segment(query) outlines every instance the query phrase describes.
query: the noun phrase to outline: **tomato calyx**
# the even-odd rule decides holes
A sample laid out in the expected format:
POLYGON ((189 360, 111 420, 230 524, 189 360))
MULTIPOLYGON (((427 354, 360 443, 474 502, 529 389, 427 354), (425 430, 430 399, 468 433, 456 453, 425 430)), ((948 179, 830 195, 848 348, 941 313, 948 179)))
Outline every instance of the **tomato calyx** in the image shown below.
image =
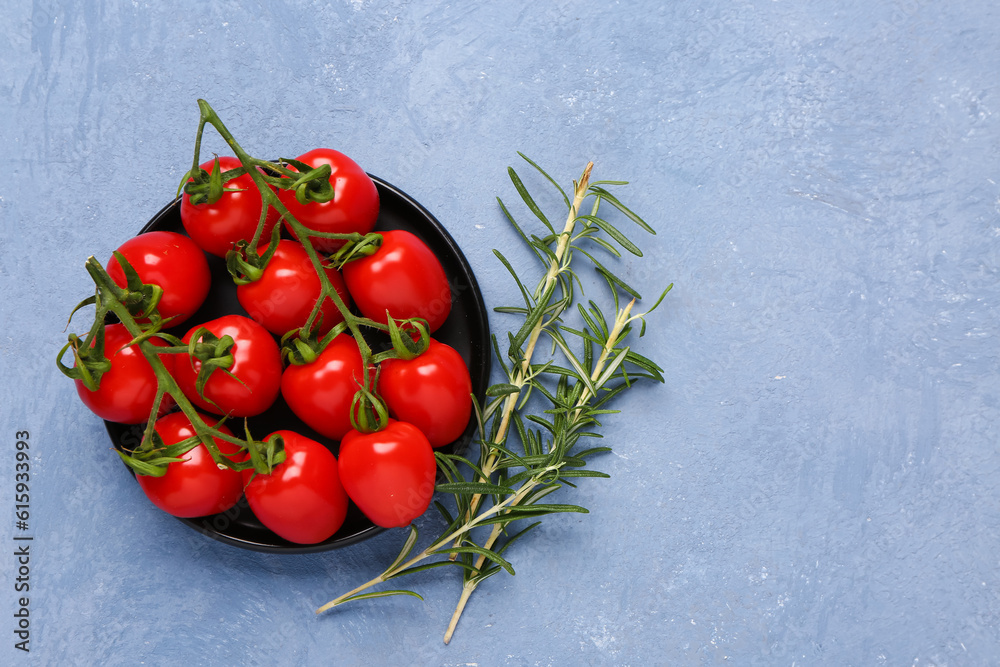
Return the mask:
POLYGON ((389 423, 389 416, 387 408, 383 400, 375 394, 373 389, 377 386, 379 371, 376 371, 371 390, 355 378, 355 381, 359 388, 353 397, 349 414, 352 427, 358 432, 366 434, 384 430, 389 423))
POLYGON ((118 288, 121 293, 115 295, 118 299, 134 317, 150 319, 155 322, 160 320, 157 307, 163 295, 163 289, 159 285, 150 283, 143 283, 137 272, 123 255, 119 251, 114 251, 113 255, 123 270, 126 280, 126 288, 118 288))
POLYGON ((303 205, 313 202, 318 203, 325 203, 333 199, 335 195, 334 189, 329 179, 332 173, 330 165, 326 164, 314 168, 307 164, 298 160, 282 158, 280 162, 294 166, 298 173, 297 178, 289 183, 281 183, 280 187, 294 191, 296 200, 303 205))
POLYGON ((252 469, 255 474, 272 474, 275 467, 286 460, 285 444, 281 434, 273 434, 262 441, 255 440, 251 436, 247 427, 247 451, 250 458, 242 465, 233 466, 238 470, 245 470, 252 469))
POLYGON ((290 331, 283 336, 280 343, 282 360, 285 365, 306 365, 312 363, 337 336, 347 331, 348 325, 344 322, 340 322, 322 337, 316 336, 321 322, 317 321, 309 331, 304 328, 290 331))
POLYGON ((110 360, 105 355, 105 335, 104 322, 101 323, 82 340, 77 334, 70 334, 67 343, 60 352, 57 358, 57 364, 61 372, 69 378, 80 380, 89 391, 96 391, 100 384, 101 376, 112 368, 110 360), (72 350, 75 365, 71 368, 62 363, 62 359, 67 350, 72 350))
POLYGON ((204 395, 205 385, 212 374, 219 369, 243 384, 237 377, 228 371, 236 361, 232 352, 236 341, 228 334, 220 338, 205 327, 198 327, 191 336, 187 351, 190 356, 190 362, 193 366, 195 359, 201 363, 195 385, 198 393, 204 400, 214 404, 211 400, 204 395))
POLYGON ((139 447, 131 453, 126 453, 120 450, 116 450, 123 462, 138 475, 161 477, 165 474, 170 463, 182 461, 182 456, 199 445, 202 441, 195 436, 167 446, 158 432, 154 431, 145 437, 139 447))
POLYGON ((373 358, 373 362, 380 362, 390 358, 409 360, 417 357, 426 352, 430 344, 430 333, 426 320, 419 318, 414 318, 395 320, 386 310, 386 319, 389 335, 393 348, 377 355, 373 358))
POLYGON ((375 232, 366 234, 359 239, 348 239, 346 243, 330 256, 330 263, 339 270, 348 262, 375 254, 379 249, 383 242, 383 236, 378 233, 375 232))
POLYGON ((179 191, 190 196, 190 202, 195 205, 206 204, 214 204, 219 201, 225 192, 232 192, 243 191, 238 188, 225 188, 224 184, 228 181, 241 175, 247 173, 245 168, 241 167, 224 172, 220 168, 218 155, 215 155, 213 171, 210 173, 199 167, 195 170, 191 170, 183 175, 179 191))
POLYGON ((237 242, 233 249, 226 254, 226 261, 227 269, 236 285, 242 285, 251 283, 260 279, 278 247, 281 231, 280 223, 273 227, 267 248, 262 254, 258 254, 255 248, 251 248, 252 242, 244 239, 237 242))

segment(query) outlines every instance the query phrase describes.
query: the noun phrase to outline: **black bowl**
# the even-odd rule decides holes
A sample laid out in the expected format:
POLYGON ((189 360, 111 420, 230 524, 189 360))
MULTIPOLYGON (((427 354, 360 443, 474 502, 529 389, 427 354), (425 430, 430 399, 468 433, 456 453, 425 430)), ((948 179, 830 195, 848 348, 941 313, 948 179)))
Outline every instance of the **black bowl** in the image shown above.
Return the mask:
MULTIPOLYGON (((418 203, 394 186, 372 175, 380 196, 380 210, 375 231, 401 229, 414 233, 424 241, 441 261, 452 289, 452 308, 447 320, 433 335, 436 339, 456 349, 469 366, 474 394, 482 403, 489 380, 491 367, 491 345, 487 313, 475 276, 457 244, 437 219, 418 203)), ((307 553, 324 551, 358 542, 383 531, 351 504, 344 524, 332 537, 323 542, 310 545, 295 544, 279 537, 263 526, 253 514, 244 498, 235 507, 224 513, 205 517, 180 520, 201 533, 227 544, 259 551, 283 553, 307 553)), ((228 314, 247 315, 237 300, 235 287, 221 258, 207 255, 213 279, 212 290, 202 307, 182 326, 170 332, 181 337, 192 325, 228 314)), ((258 438, 279 429, 291 429, 325 444, 336 454, 339 444, 316 433, 293 414, 280 395, 274 406, 263 414, 247 420, 251 433, 258 438)), ((139 232, 160 231, 184 232, 180 217, 180 201, 179 197, 157 213, 139 232)), ((130 450, 139 444, 144 425, 129 426, 112 422, 104 422, 115 448, 130 450)), ((439 451, 460 452, 467 447, 474 434, 476 420, 473 416, 463 436, 439 451)), ((242 435, 242 419, 227 422, 237 435, 242 435)))

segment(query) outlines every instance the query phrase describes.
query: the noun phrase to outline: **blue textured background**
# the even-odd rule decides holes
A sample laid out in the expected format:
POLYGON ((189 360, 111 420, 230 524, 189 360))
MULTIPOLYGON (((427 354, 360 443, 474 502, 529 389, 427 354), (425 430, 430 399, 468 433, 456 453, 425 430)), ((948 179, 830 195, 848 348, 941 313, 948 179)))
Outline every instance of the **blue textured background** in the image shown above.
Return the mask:
POLYGON ((985 665, 1000 661, 998 450, 1000 263, 1000 12, 994 2, 861 1, 493 2, 19 2, 4 0, 0 40, 0 222, 0 507, 0 553, 12 552, 14 431, 28 429, 32 439, 32 654, 13 651, 13 558, 1 556, 0 660, 106 664, 269 664, 568 665, 572 664, 985 665), (440 641, 459 591, 456 574, 436 571, 411 581, 427 600, 385 599, 314 617, 312 609, 377 572, 402 540, 398 531, 328 555, 282 557, 246 552, 210 541, 151 507, 111 451, 101 423, 86 410, 52 364, 68 311, 90 291, 82 262, 92 253, 103 260, 167 201, 189 163, 199 97, 207 97, 252 154, 291 156, 317 145, 335 146, 428 206, 465 249, 491 307, 511 301, 515 294, 491 247, 525 261, 493 198, 516 199, 504 171, 525 150, 565 183, 594 158, 597 177, 632 180, 624 197, 660 231, 622 272, 648 295, 677 283, 638 349, 666 367, 667 385, 635 389, 606 426, 615 452, 598 461, 612 480, 586 480, 572 497, 592 509, 590 516, 556 517, 512 551, 517 577, 494 577, 474 595, 450 647, 440 641))

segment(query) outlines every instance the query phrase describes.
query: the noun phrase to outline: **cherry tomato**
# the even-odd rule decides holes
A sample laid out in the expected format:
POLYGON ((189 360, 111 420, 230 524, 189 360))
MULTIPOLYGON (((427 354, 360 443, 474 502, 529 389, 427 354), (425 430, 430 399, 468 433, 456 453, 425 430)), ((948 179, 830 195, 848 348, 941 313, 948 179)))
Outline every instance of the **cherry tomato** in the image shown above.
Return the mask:
MULTIPOLYGON (((243 481, 240 473, 228 468, 219 468, 204 444, 200 443, 181 457, 182 461, 169 463, 165 474, 160 477, 137 475, 136 479, 147 496, 157 507, 174 516, 188 518, 205 516, 226 511, 235 505, 243 495, 243 481)), ((181 411, 164 416, 156 421, 155 428, 167 446, 197 435, 190 421, 181 411)), ((240 447, 218 438, 212 438, 223 455, 240 455, 240 447)), ((215 425, 219 431, 231 436, 231 431, 223 425, 215 425)), ((205 418, 206 423, 211 424, 211 420, 205 418)))
MULTIPOLYGON (((105 327, 105 355, 111 363, 111 369, 102 374, 97 391, 89 391, 81 380, 76 380, 77 391, 84 404, 102 419, 127 424, 145 423, 150 416, 158 386, 156 377, 151 366, 137 346, 128 344, 133 338, 123 324, 112 324, 105 327)), ((161 415, 169 410, 174 400, 168 395, 164 395, 160 408, 161 415)), ((163 354, 159 356, 169 372, 173 369, 173 354, 163 354)), ((152 338, 152 344, 162 346, 167 345, 159 339, 152 338)))
POLYGON ((381 362, 379 391, 393 416, 417 427, 423 432, 433 447, 441 447, 454 441, 463 434, 469 422, 472 404, 471 397, 472 390, 471 379, 466 363, 459 353, 446 344, 431 339, 428 350, 412 360, 392 359, 381 362))
MULTIPOLYGON (((278 336, 304 325, 322 291, 320 279, 306 251, 299 242, 282 239, 278 245, 259 280, 237 286, 237 298, 250 317, 278 336)), ((321 308, 320 333, 326 333, 336 324, 343 321, 343 316, 331 299, 327 298, 321 308)), ((340 273, 335 268, 329 268, 324 271, 335 289, 349 308, 350 298, 340 273)), ((266 249, 266 244, 257 249, 261 255, 266 249)))
MULTIPOLYGON (((175 326, 187 319, 201 306, 209 292, 211 278, 207 261, 203 252, 191 239, 181 234, 165 231, 152 231, 133 237, 120 246, 118 250, 135 270, 143 283, 160 285, 164 293, 157 307, 162 318, 174 317, 167 326, 175 326)), ((124 288, 127 284, 124 272, 116 258, 112 256, 106 266, 107 273, 117 285, 124 288)))
POLYGON ((451 309, 451 292, 445 272, 440 262, 427 245, 412 233, 403 230, 382 231, 383 244, 374 254, 348 262, 343 268, 343 275, 349 291, 362 314, 371 319, 384 322, 387 309, 394 319, 419 317, 426 320, 432 333, 446 321, 451 309))
MULTIPOLYGON (((235 190, 224 192, 219 200, 212 204, 191 204, 189 194, 182 195, 180 214, 184 228, 195 243, 207 252, 223 258, 238 240, 251 241, 259 223, 262 204, 260 193, 249 174, 243 174, 224 183, 224 188, 235 190)), ((277 210, 270 208, 261 237, 265 245, 279 216, 277 210)), ((231 156, 221 156, 218 161, 223 172, 242 166, 239 159, 231 156)), ((211 174, 214 170, 214 159, 199 166, 211 174)))
POLYGON ((302 365, 288 365, 281 378, 281 393, 294 414, 319 433, 334 440, 340 440, 352 427, 350 420, 350 408, 353 396, 358 390, 358 382, 365 381, 361 355, 355 340, 349 334, 342 334, 335 337, 313 362, 302 365))
POLYGON ((433 450, 426 438, 416 426, 391 419, 384 430, 366 434, 353 430, 346 435, 340 443, 339 466, 340 478, 348 495, 365 515, 376 525, 387 528, 407 525, 426 510, 430 503, 435 487, 436 466, 433 450))
POLYGON ((175 361, 174 376, 183 393, 198 407, 211 413, 242 417, 260 414, 272 405, 277 397, 282 368, 279 348, 267 330, 249 318, 238 315, 226 315, 193 328, 181 339, 185 344, 189 343, 194 332, 202 326, 221 339, 228 334, 235 342, 230 352, 235 360, 226 373, 223 369, 214 370, 204 387, 204 398, 198 395, 196 382, 202 361, 186 355, 179 355, 175 361))
MULTIPOLYGON (((368 233, 373 229, 379 212, 379 196, 375 184, 360 166, 347 156, 335 150, 323 148, 317 148, 299 156, 298 160, 315 168, 329 163, 331 170, 330 182, 334 189, 334 197, 325 203, 311 202, 303 205, 297 201, 294 190, 279 190, 278 196, 294 217, 307 228, 326 233, 368 233)), ((315 237, 311 237, 313 247, 322 252, 331 252, 343 245, 343 241, 315 237)))
POLYGON ((249 470, 243 472, 246 496, 251 509, 264 526, 288 541, 300 544, 313 544, 324 541, 336 533, 345 520, 349 500, 340 481, 337 461, 334 455, 322 444, 292 431, 280 430, 267 436, 267 440, 280 435, 284 442, 286 460, 275 467, 271 474, 262 474, 249 470))

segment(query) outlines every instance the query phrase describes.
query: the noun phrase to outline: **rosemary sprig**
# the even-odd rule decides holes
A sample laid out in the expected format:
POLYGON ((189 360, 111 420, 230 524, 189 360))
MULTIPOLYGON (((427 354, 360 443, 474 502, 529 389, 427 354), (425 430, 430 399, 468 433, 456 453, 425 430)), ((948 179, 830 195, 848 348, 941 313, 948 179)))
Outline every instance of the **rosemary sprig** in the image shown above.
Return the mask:
POLYGON ((382 574, 322 606, 317 614, 347 601, 401 594, 420 596, 410 590, 364 591, 393 578, 451 564, 463 570, 462 592, 443 640, 448 644, 472 592, 485 580, 502 570, 515 574, 504 554, 515 542, 540 524, 537 520, 514 532, 511 523, 561 512, 588 512, 574 504, 540 502, 552 493, 581 477, 609 477, 603 472, 586 469, 588 456, 611 450, 607 447, 578 448, 581 438, 600 438, 600 416, 617 411, 604 406, 641 377, 663 383, 662 368, 625 345, 637 320, 641 323, 639 337, 645 332, 645 315, 656 308, 673 285, 667 287, 652 308, 643 313, 632 313, 639 293, 594 257, 599 250, 620 258, 619 247, 634 255, 643 255, 637 245, 600 213, 604 202, 648 233, 654 233, 650 226, 605 188, 623 182, 589 182, 593 164, 589 163, 569 195, 537 164, 520 155, 560 192, 568 211, 562 230, 557 232, 513 168, 508 170, 512 183, 525 205, 544 227, 540 235, 525 231, 501 200, 497 200, 503 213, 546 271, 534 290, 528 291, 512 264, 498 250, 494 252, 513 277, 524 304, 495 309, 523 317, 521 326, 507 334, 507 351, 502 355, 498 338, 492 336, 494 352, 506 378, 488 389, 486 403, 474 405, 480 433, 477 460, 438 452, 438 466, 447 480, 436 489, 453 497, 452 507, 434 502, 448 525, 433 543, 412 556, 419 535, 413 525, 400 553, 382 574), (583 285, 575 269, 583 257, 609 285, 615 315, 609 320, 596 302, 577 303, 575 287, 583 285), (564 323, 564 315, 575 307, 582 323, 576 329, 564 323), (549 407, 537 411, 529 399, 536 392, 549 407), (537 360, 544 335, 551 344, 545 360, 537 360), (477 541, 473 529, 490 526, 484 541, 477 541), (631 300, 623 305, 618 297, 624 292, 631 300), (587 200, 593 200, 588 213, 581 213, 587 200))

